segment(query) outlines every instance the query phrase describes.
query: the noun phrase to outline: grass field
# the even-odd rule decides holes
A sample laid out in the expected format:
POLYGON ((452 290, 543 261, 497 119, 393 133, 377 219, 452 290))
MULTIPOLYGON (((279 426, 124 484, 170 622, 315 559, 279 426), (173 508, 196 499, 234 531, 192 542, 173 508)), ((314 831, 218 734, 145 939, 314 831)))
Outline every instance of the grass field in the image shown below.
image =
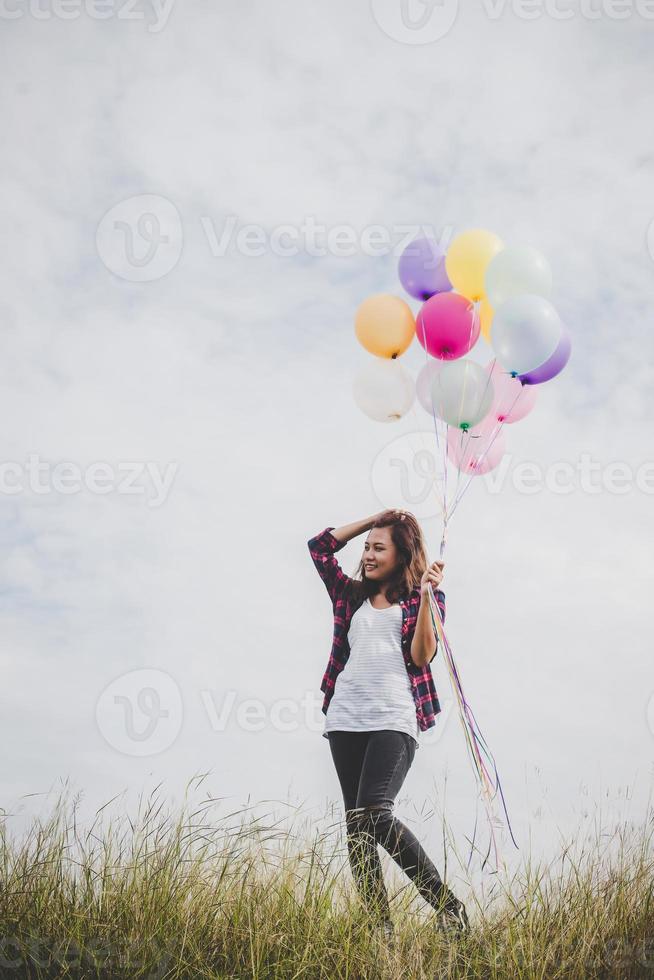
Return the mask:
MULTIPOLYGON (((370 929, 354 891, 342 832, 332 819, 330 831, 312 831, 314 820, 296 830, 251 815, 248 806, 213 818, 216 799, 171 813, 154 793, 139 803, 137 816, 106 820, 105 805, 88 827, 78 826, 77 801, 61 796, 45 817, 35 818, 17 841, 8 835, 9 813, 2 818, 0 902, 1 930, 0 977, 210 978, 437 978, 608 978, 654 977, 654 863, 651 843, 654 810, 648 810, 643 826, 619 825, 609 834, 598 825, 595 845, 580 841, 563 849, 549 864, 533 865, 527 858, 507 881, 495 875, 493 901, 465 898, 473 930, 465 938, 447 939, 435 929, 434 915, 402 873, 388 879, 397 939, 389 946, 370 929)), ((386 870, 391 860, 381 851, 386 870)))

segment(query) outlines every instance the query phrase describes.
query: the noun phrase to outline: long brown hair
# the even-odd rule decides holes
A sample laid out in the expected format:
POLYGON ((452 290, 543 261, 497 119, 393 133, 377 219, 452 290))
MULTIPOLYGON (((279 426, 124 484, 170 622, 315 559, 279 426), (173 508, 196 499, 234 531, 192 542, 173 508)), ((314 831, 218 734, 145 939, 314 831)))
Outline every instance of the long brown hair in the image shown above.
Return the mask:
MULTIPOLYGON (((389 526, 392 540, 398 553, 398 563, 397 568, 390 578, 386 590, 386 596, 391 604, 396 603, 401 598, 406 598, 413 589, 420 585, 421 579, 428 565, 426 546, 420 525, 412 513, 405 511, 400 512, 390 511, 374 521, 371 529, 389 526)), ((363 556, 355 572, 355 596, 362 601, 378 592, 380 586, 366 577, 363 556)))

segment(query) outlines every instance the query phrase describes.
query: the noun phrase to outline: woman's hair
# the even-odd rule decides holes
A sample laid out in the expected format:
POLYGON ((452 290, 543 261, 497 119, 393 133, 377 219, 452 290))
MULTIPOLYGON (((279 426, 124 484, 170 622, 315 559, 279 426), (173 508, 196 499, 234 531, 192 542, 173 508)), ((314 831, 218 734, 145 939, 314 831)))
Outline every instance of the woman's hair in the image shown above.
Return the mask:
MULTIPOLYGON (((408 595, 420 582, 428 563, 425 543, 421 528, 413 514, 404 510, 397 514, 392 511, 376 520, 370 529, 389 526, 392 540, 398 553, 398 566, 390 578, 386 592, 389 602, 394 603, 408 595)), ((364 564, 365 554, 356 569, 354 577, 356 593, 361 600, 379 592, 379 585, 366 577, 364 564)))

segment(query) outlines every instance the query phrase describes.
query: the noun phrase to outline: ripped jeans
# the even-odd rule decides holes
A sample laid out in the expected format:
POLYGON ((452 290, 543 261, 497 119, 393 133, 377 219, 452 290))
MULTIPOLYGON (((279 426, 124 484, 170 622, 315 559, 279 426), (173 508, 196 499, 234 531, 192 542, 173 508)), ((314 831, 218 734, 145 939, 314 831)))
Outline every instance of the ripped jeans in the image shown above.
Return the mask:
POLYGON ((408 734, 393 730, 362 731, 331 731, 328 736, 332 756, 343 795, 345 810, 348 856, 357 888, 364 905, 373 915, 389 919, 390 911, 377 844, 381 845, 415 884, 422 897, 439 911, 452 893, 442 881, 438 871, 413 833, 392 812, 394 802, 413 761, 416 749, 415 740, 408 734))

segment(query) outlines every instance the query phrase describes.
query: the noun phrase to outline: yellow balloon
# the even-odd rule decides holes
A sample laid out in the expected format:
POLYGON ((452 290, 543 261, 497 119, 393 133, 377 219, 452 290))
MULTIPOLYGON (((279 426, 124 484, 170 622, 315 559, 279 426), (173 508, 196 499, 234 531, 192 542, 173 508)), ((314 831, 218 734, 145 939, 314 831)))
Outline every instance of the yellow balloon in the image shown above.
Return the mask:
POLYGON ((490 344, 491 342, 491 327, 494 314, 494 311, 487 298, 483 297, 481 301, 479 309, 481 332, 485 340, 490 344))
POLYGON ((411 309, 403 299, 390 294, 377 294, 367 298, 358 308, 355 320, 355 330, 357 338, 364 348, 376 356, 389 358, 401 355, 410 345, 415 333, 415 321, 411 309))
POLYGON ((504 246, 502 240, 492 232, 482 229, 474 229, 462 233, 455 237, 447 250, 445 264, 447 275, 455 290, 472 301, 480 300, 485 296, 484 279, 487 266, 491 260, 504 246))

